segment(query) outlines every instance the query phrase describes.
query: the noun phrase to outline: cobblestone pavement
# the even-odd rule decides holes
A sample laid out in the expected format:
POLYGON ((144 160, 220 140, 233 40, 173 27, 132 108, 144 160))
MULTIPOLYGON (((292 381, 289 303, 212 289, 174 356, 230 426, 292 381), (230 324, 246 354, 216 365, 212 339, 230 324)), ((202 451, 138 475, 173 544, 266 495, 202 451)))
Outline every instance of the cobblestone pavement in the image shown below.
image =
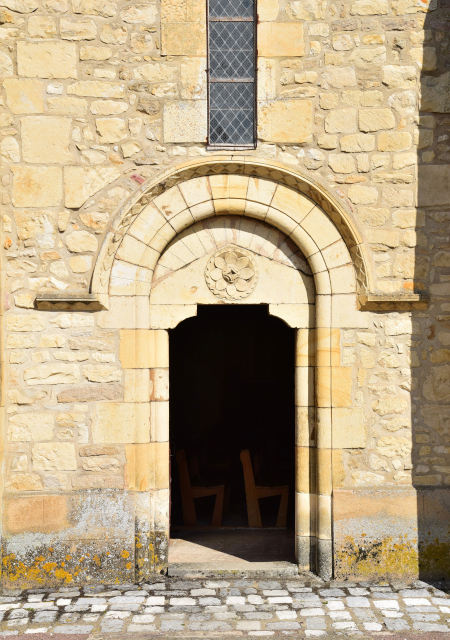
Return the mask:
POLYGON ((302 578, 272 579, 256 577, 220 579, 183 579, 159 577, 157 582, 135 585, 122 585, 75 588, 68 586, 52 592, 46 588, 3 593, 0 599, 1 628, 0 635, 45 634, 88 634, 94 636, 102 634, 157 634, 172 637, 179 635, 212 637, 293 635, 297 637, 346 636, 380 637, 385 634, 403 638, 414 632, 427 640, 450 632, 450 598, 445 591, 418 580, 409 585, 397 583, 339 582, 326 583, 302 578))

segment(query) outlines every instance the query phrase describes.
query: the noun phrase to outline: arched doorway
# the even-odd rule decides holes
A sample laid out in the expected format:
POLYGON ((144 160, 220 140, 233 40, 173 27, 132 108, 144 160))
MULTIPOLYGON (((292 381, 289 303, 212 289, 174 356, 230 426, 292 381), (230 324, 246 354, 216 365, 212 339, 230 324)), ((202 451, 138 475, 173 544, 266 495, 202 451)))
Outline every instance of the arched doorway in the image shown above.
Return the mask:
POLYGON ((170 440, 172 479, 171 486, 171 544, 169 554, 169 564, 209 563, 231 569, 248 569, 260 562, 295 562, 295 331, 277 318, 269 316, 267 305, 235 305, 199 306, 196 318, 187 319, 169 332, 170 394, 170 440), (194 500, 196 523, 192 524, 183 517, 183 499, 187 499, 179 457, 181 451, 185 458, 192 483, 205 486, 225 485, 225 499, 220 522, 211 529, 211 521, 216 499, 214 495, 194 500), (256 504, 252 495, 247 495, 240 453, 248 450, 250 454, 251 472, 259 485, 288 487, 289 495, 285 522, 277 523, 281 500, 281 494, 259 499, 256 504), (253 513, 249 514, 247 500, 260 511, 262 529, 254 526, 253 513))
POLYGON ((169 525, 169 399, 167 389, 159 388, 155 381, 168 375, 168 331, 196 313, 199 304, 223 304, 212 290, 204 269, 213 252, 237 241, 235 225, 239 224, 239 250, 255 249, 256 254, 270 261, 272 269, 260 271, 270 276, 246 291, 252 297, 245 304, 268 304, 270 314, 280 317, 296 331, 296 531, 297 558, 299 569, 316 571, 325 579, 333 573, 332 518, 333 468, 342 476, 342 449, 352 447, 357 433, 359 443, 364 437, 360 409, 352 404, 355 393, 352 366, 341 361, 340 330, 367 326, 367 320, 357 307, 357 301, 366 302, 365 292, 371 292, 371 272, 364 244, 351 216, 335 198, 309 179, 272 162, 245 158, 229 159, 216 157, 189 162, 166 173, 143 188, 119 214, 99 254, 92 281, 92 290, 109 310, 104 322, 120 330, 121 361, 134 381, 148 368, 153 389, 147 407, 144 398, 127 411, 136 421, 136 436, 126 450, 129 488, 139 493, 136 504, 140 505, 136 517, 137 577, 166 568, 169 525), (291 280, 280 275, 285 266, 295 275, 300 286, 292 296, 291 280), (140 428, 140 415, 150 416, 150 438, 140 428), (272 230, 263 238, 255 229, 262 223, 272 230), (213 228, 218 235, 212 243, 208 240, 213 228), (224 225, 221 217, 240 221, 224 225), (195 225, 210 227, 192 233, 195 225), (347 434, 345 428, 350 423, 355 427, 347 434), (310 279, 307 286, 304 264, 310 279), (287 264, 278 262, 282 254, 287 264))

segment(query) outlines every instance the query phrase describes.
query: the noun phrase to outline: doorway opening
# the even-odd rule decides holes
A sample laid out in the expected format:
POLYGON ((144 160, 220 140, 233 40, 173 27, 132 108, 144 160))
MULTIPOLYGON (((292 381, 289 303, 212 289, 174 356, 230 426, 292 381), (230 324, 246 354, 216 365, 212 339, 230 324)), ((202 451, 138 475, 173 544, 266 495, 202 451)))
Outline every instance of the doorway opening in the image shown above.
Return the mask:
POLYGON ((266 305, 216 305, 198 307, 198 317, 187 319, 170 332, 170 438, 171 460, 171 543, 168 563, 227 563, 295 562, 295 331, 279 319, 269 315, 266 305))

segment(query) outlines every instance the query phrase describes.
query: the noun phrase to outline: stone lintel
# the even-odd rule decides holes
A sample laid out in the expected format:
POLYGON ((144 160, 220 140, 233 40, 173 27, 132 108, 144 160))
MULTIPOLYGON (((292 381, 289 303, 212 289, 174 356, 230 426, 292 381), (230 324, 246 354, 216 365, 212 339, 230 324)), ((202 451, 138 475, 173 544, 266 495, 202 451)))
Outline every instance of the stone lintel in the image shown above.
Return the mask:
POLYGON ((408 310, 427 309, 429 302, 429 297, 428 293, 413 293, 403 294, 363 294, 358 296, 358 309, 366 311, 383 311, 398 310, 396 311, 408 310))
POLYGON ((41 293, 36 295, 36 307, 40 310, 59 310, 86 311, 97 311, 105 309, 104 305, 101 303, 96 294, 80 292, 63 292, 61 293, 41 293))

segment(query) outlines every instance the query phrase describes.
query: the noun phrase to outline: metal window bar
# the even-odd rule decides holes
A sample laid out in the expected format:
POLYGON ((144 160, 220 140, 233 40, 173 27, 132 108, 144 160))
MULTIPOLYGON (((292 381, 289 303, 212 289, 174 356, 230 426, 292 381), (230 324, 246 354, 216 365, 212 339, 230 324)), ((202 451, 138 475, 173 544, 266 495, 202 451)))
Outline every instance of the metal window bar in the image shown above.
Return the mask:
POLYGON ((256 137, 256 117, 255 72, 256 66, 255 25, 255 0, 208 0, 208 93, 209 123, 208 142, 211 147, 247 147, 254 148, 256 137))

